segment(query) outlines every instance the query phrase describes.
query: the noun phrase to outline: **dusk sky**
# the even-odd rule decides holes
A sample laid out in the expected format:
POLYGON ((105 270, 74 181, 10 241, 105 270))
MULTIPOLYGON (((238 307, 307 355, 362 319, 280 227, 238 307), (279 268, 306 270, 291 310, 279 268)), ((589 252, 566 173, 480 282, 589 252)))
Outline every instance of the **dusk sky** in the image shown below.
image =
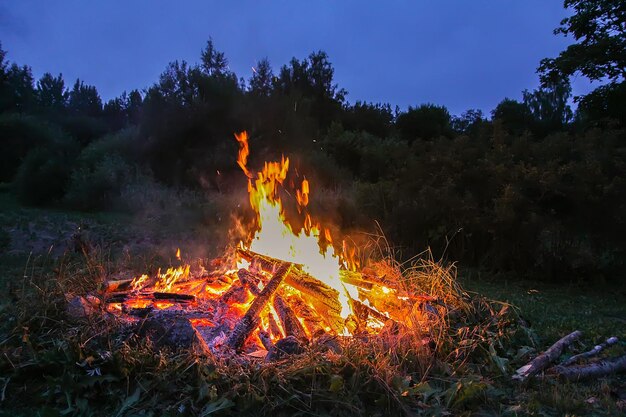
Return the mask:
MULTIPOLYGON (((177 59, 197 62, 207 39, 212 36, 216 48, 226 53, 231 68, 239 77, 250 78, 252 65, 267 56, 276 72, 294 56, 300 59, 317 50, 326 50, 335 69, 335 81, 349 92, 348 101, 386 102, 402 107, 429 102, 447 106, 454 115, 470 108, 480 108, 487 114, 505 97, 521 99, 521 90, 537 88, 539 80, 535 72, 541 58, 555 56, 572 40, 551 33, 567 13, 560 0, 463 1, 459 0, 384 1, 257 1, 219 2, 203 0, 185 1, 128 0, 86 1, 0 0, 0 39, 10 61, 30 65, 37 79, 45 72, 62 73, 69 87, 78 78, 96 86, 104 101, 136 88, 143 89, 153 84, 169 62, 177 59)), ((582 79, 574 81, 574 95, 588 92, 589 85, 582 79)))

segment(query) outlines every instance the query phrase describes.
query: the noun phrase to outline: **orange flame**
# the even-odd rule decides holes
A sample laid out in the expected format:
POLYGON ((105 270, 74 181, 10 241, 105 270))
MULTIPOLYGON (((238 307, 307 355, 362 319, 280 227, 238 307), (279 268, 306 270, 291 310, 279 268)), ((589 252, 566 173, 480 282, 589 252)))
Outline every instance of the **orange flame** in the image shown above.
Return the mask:
MULTIPOLYGON (((342 317, 346 318, 351 311, 349 299, 358 296, 356 288, 344 285, 339 278, 340 269, 345 266, 340 254, 335 252, 330 231, 314 221, 308 213, 304 213, 302 230, 294 230, 286 218, 279 191, 288 173, 289 159, 284 157, 278 162, 266 162, 262 170, 254 176, 250 176, 246 163, 249 152, 247 133, 243 132, 235 136, 240 145, 238 164, 249 178, 248 187, 251 206, 257 217, 257 228, 249 245, 244 245, 254 252, 302 265, 306 272, 339 291, 342 308, 342 317)), ((296 196, 299 212, 302 213, 309 203, 310 182, 305 178, 302 182, 301 189, 296 190, 296 196)))

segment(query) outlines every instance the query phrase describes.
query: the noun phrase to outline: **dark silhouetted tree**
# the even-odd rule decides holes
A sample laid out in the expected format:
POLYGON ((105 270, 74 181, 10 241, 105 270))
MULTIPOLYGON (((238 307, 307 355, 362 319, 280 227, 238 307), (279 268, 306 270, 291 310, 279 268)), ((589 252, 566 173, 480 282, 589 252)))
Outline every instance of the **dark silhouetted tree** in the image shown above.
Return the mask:
POLYGON ((478 109, 469 109, 461 114, 461 116, 457 117, 453 117, 452 122, 452 126, 455 131, 459 133, 468 134, 474 134, 479 127, 485 120, 482 111, 478 109))
POLYGON ((571 121, 573 114, 568 102, 571 95, 571 87, 568 81, 561 81, 538 89, 531 92, 524 90, 523 95, 524 105, 529 109, 539 129, 541 134, 562 129, 565 125, 571 121))
POLYGON ((69 92, 66 90, 64 81, 61 74, 54 78, 50 73, 45 73, 37 83, 37 88, 36 92, 39 106, 46 109, 57 111, 63 110, 68 106, 69 92))
POLYGON ((451 116, 446 107, 432 104, 425 104, 415 107, 409 106, 408 110, 398 115, 396 121, 396 126, 402 137, 410 142, 420 138, 426 140, 443 136, 448 136, 452 134, 451 123, 451 116))
POLYGON ((532 130, 534 126, 532 113, 526 104, 521 103, 516 100, 506 98, 500 102, 492 112, 492 118, 501 122, 504 129, 513 134, 521 134, 528 130, 528 131, 532 130))
POLYGON ((266 57, 258 62, 255 68, 253 68, 253 74, 249 81, 250 91, 253 95, 268 97, 272 91, 272 86, 274 75, 269 60, 266 57))
POLYGON ((557 58, 547 58, 542 60, 538 70, 544 83, 548 84, 568 78, 575 74, 579 73, 592 80, 602 80, 607 78, 614 82, 623 81, 626 77, 626 3, 622 1, 610 0, 564 0, 564 7, 573 9, 574 14, 562 20, 560 27, 555 30, 555 34, 572 35, 576 42, 561 52, 557 58))
POLYGON ((210 76, 226 76, 231 74, 228 70, 228 61, 223 52, 217 51, 210 37, 201 53, 201 67, 204 73, 210 76))
POLYGON ((393 123, 394 117, 390 104, 374 104, 357 101, 353 106, 346 106, 343 113, 342 122, 345 129, 353 131, 364 131, 383 139, 388 136, 393 123))
POLYGON ((86 85, 81 81, 78 78, 69 94, 69 108, 76 113, 88 116, 95 117, 99 116, 102 111, 102 101, 95 86, 86 85))

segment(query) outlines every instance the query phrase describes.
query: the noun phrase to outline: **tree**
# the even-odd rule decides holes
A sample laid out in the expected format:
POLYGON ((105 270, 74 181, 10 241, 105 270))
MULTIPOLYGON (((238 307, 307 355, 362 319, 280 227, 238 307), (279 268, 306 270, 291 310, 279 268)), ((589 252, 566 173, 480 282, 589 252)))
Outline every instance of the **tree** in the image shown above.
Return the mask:
MULTIPOLYGON (((0 65, 3 67, 0 81, 0 111, 27 112, 31 110, 35 102, 34 80, 31 69, 28 65, 20 66, 13 62, 9 67, 8 63, 1 62, 0 65)), ((2 59, 5 59, 3 54, 2 59)))
POLYGON ((67 106, 69 94, 65 87, 64 81, 61 74, 54 78, 50 73, 46 72, 37 83, 37 88, 36 92, 39 106, 43 108, 58 110, 63 109, 67 106))
POLYGON ((74 111, 81 114, 94 117, 100 115, 102 111, 102 101, 95 86, 85 85, 81 80, 77 79, 69 95, 69 108, 74 111))
POLYGON ((607 78, 614 83, 626 79, 626 2, 614 0, 564 0, 564 7, 573 9, 574 14, 562 20, 559 28, 555 29, 554 34, 572 35, 576 41, 559 54, 558 58, 547 58, 542 60, 538 69, 542 82, 547 85, 570 77, 578 72, 593 81, 599 81, 607 78))
POLYGON ((249 82, 251 93, 258 96, 264 96, 266 97, 270 95, 272 91, 272 84, 274 76, 269 60, 266 57, 257 63, 256 68, 253 68, 253 74, 249 82))
POLYGON ((424 104, 416 107, 409 106, 407 111, 398 115, 396 122, 396 126, 403 138, 411 142, 419 138, 427 140, 441 136, 447 136, 451 134, 451 115, 445 106, 439 106, 432 104, 424 104))
POLYGON ((358 101, 354 105, 345 107, 342 118, 342 124, 346 130, 355 131, 364 131, 381 138, 387 137, 391 128, 394 116, 390 104, 376 104, 358 101))
POLYGON ((542 131, 541 133, 562 129, 567 123, 571 121, 573 113, 567 101, 571 96, 571 87, 568 81, 560 81, 540 88, 532 92, 525 90, 523 94, 524 105, 529 109, 535 120, 542 131))
POLYGON ((223 52, 217 51, 211 38, 208 39, 206 47, 201 51, 201 67, 205 74, 212 76, 225 76, 230 75, 228 68, 228 61, 223 52))
POLYGON ((527 105, 516 100, 506 98, 500 102, 492 112, 492 118, 501 122, 503 127, 510 133, 518 135, 527 130, 531 130, 533 126, 533 119, 532 114, 527 105))
POLYGON ((474 133, 480 125, 484 120, 483 112, 479 109, 469 109, 464 112, 458 117, 453 117, 452 121, 452 125, 454 130, 459 133, 470 134, 474 133))

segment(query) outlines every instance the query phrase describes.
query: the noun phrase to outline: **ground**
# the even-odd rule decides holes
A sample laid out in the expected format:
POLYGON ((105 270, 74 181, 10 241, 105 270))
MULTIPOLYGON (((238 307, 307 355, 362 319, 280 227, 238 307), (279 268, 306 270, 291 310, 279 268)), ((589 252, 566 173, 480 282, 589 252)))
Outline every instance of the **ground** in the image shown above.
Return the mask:
MULTIPOLYGON (((0 348, 14 342, 15 330, 11 325, 15 288, 23 285, 24 277, 31 274, 28 268, 60 268, 59 258, 68 257, 79 264, 83 250, 98 250, 103 274, 120 272, 118 267, 139 271, 170 262, 178 245, 186 253, 209 255, 211 250, 197 248, 214 242, 218 249, 224 242, 213 240, 205 229, 216 230, 201 222, 195 226, 188 226, 194 215, 181 211, 178 217, 153 215, 134 216, 118 213, 84 213, 22 207, 4 189, 0 194, 0 313, 4 324, 0 331, 0 348)), ((531 279, 462 269, 460 265, 459 280, 466 289, 516 306, 524 320, 530 323, 541 350, 575 329, 584 331, 584 345, 576 348, 583 350, 611 336, 626 340, 626 289, 603 284, 581 282, 553 284, 537 282, 531 279)), ((472 398, 460 402, 447 391, 437 391, 435 382, 413 386, 416 391, 422 390, 425 410, 404 410, 417 414, 436 414, 438 409, 432 406, 434 401, 446 411, 450 406, 454 414, 505 415, 616 415, 626 412, 626 380, 623 375, 584 383, 564 384, 549 379, 535 382, 524 388, 510 383, 510 374, 516 365, 514 361, 504 365, 503 372, 487 372, 476 380, 461 379, 457 383, 457 391, 461 390, 461 381, 465 386, 486 387, 478 389, 479 395, 470 395, 471 390, 463 389, 472 398)), ((204 394, 215 400, 202 409, 202 415, 210 415, 231 406, 230 400, 213 395, 212 387, 204 394)), ((134 392, 128 392, 117 410, 119 415, 129 415, 137 399, 134 392)), ((5 396, 12 375, 0 375, 0 410, 12 401, 5 396)), ((59 415, 53 405, 23 412, 25 415, 59 415)), ((344 379, 334 373, 330 378, 330 390, 343 389, 344 379)), ((78 399, 72 407, 68 398, 67 414, 78 415, 81 409, 78 399)), ((146 405, 137 415, 160 415, 146 405)), ((45 384, 47 375, 37 375, 33 385, 45 384)), ((521 346, 517 353, 521 364, 525 358, 525 346, 521 346)), ((624 353, 624 341, 612 350, 614 354, 624 353)), ((11 404, 17 409, 28 410, 28 404, 11 404)), ((178 414, 186 415, 183 407, 178 414)))

